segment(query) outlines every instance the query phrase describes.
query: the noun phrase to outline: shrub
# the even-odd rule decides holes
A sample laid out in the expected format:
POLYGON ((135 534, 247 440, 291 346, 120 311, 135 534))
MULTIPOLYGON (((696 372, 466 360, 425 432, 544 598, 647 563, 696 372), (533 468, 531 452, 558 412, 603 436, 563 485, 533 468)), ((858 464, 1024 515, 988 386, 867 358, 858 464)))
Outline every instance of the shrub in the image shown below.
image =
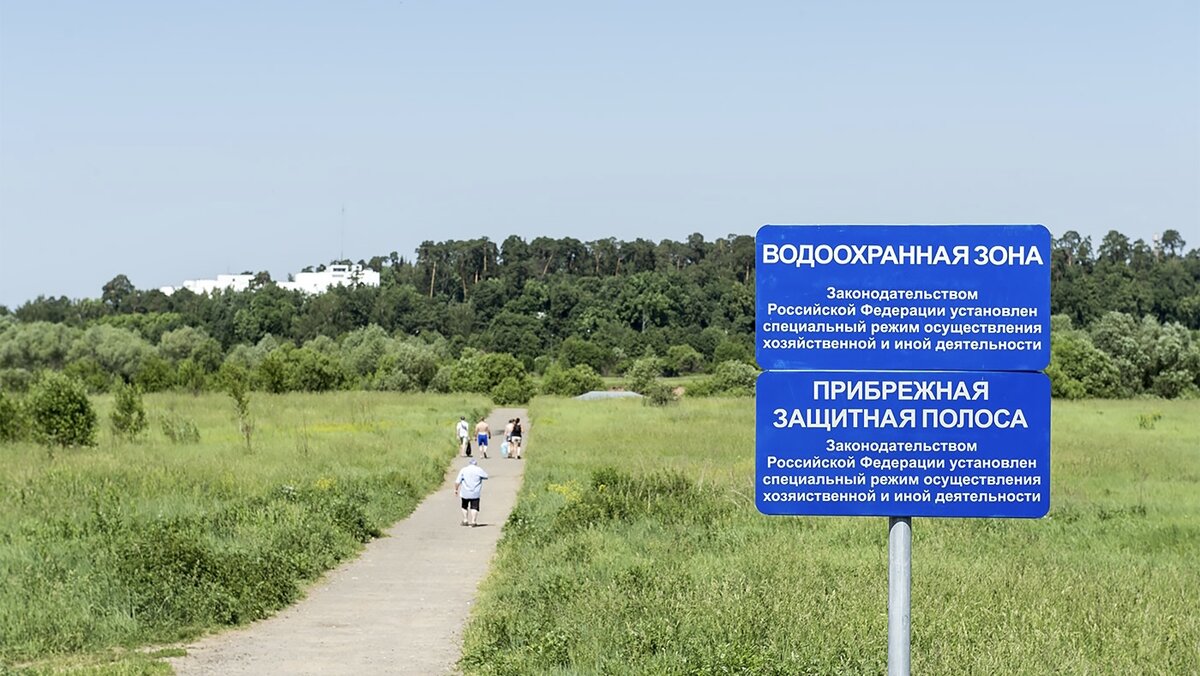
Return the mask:
POLYGON ((567 370, 558 365, 552 366, 547 372, 542 385, 542 393, 566 396, 576 396, 591 391, 603 388, 603 380, 591 367, 585 364, 580 364, 567 370))
POLYGON ((34 434, 38 441, 49 446, 89 446, 95 444, 96 414, 81 383, 63 374, 45 371, 32 388, 26 402, 27 410, 34 434))
POLYGON ((503 406, 523 405, 528 403, 534 393, 535 388, 530 378, 522 374, 520 378, 511 376, 505 378, 498 383, 491 393, 492 400, 496 405, 503 406))
POLYGON ((192 444, 200 442, 200 436, 198 428, 193 422, 172 411, 160 418, 160 426, 164 436, 173 443, 180 444, 192 444))
POLYGON ((570 336, 563 341, 558 350, 558 357, 569 367, 584 364, 591 366, 596 372, 603 372, 612 367, 617 362, 617 357, 612 350, 575 336, 570 336))
POLYGON ((533 373, 540 375, 545 375, 555 364, 555 360, 548 355, 540 355, 533 359, 533 373))
POLYGON ((15 392, 27 392, 29 388, 35 380, 34 375, 29 371, 23 368, 6 368, 0 370, 0 391, 15 392))
POLYGON ((432 392, 447 393, 452 392, 451 381, 451 376, 455 366, 449 365, 445 365, 438 369, 435 376, 430 382, 427 389, 432 392))
POLYGON ((643 400, 643 405, 660 406, 665 406, 676 401, 672 388, 665 383, 654 381, 642 392, 645 396, 643 400))
POLYGON ((28 434, 28 423, 20 402, 14 398, 7 396, 4 392, 0 392, 0 442, 11 442, 24 440, 28 434))
MULTIPOLYGON (((339 363, 329 355, 307 345, 291 352, 287 370, 290 389, 300 391, 319 392, 339 389, 345 381, 345 375, 339 363)), ((309 343, 316 343, 315 339, 309 343)))
POLYGON ((381 358, 374 377, 396 383, 412 383, 406 387, 389 387, 381 389, 425 390, 438 373, 438 359, 435 347, 421 343, 410 341, 395 341, 390 352, 381 358))
POLYGON ((578 487, 567 496, 566 504, 555 516, 551 527, 560 534, 601 525, 607 522, 632 522, 648 518, 659 524, 693 523, 710 524, 725 517, 731 510, 730 504, 716 492, 702 487, 678 472, 665 471, 641 476, 628 474, 612 467, 603 467, 593 471, 589 488, 578 487), (689 509, 678 509, 679 504, 687 504, 689 509))
POLYGON ((718 363, 726 361, 740 361, 748 363, 753 362, 753 349, 749 341, 726 338, 719 343, 714 350, 712 358, 712 363, 718 363))
POLYGON ((351 331, 342 338, 341 357, 343 367, 346 372, 355 376, 367 376, 377 371, 392 342, 386 331, 375 323, 365 327, 351 331))
POLYGON ((464 350, 462 357, 455 363, 450 375, 451 390, 458 392, 471 392, 485 394, 491 393, 503 380, 509 377, 516 379, 524 378, 527 373, 523 363, 508 353, 482 353, 464 350))
POLYGON ((381 366, 371 377, 368 384, 371 389, 383 391, 404 392, 416 391, 420 389, 419 384, 413 377, 401 370, 393 368, 388 370, 381 366))
POLYGON ((254 424, 250 411, 250 406, 248 390, 248 374, 239 367, 232 367, 225 372, 225 389, 233 401, 238 421, 238 429, 245 442, 247 452, 252 452, 252 437, 254 429, 254 424))
POLYGON ((177 364, 189 359, 204 373, 214 372, 224 360, 220 344, 202 328, 184 326, 177 329, 163 333, 159 340, 158 351, 165 359, 177 364))
POLYGON ((656 383, 656 379, 662 375, 662 365, 660 360, 652 355, 636 360, 626 373, 630 390, 640 393, 646 394, 650 387, 656 383))
POLYGON ((1059 332, 1051 337, 1051 361, 1046 371, 1051 380, 1051 395, 1057 398, 1076 399, 1092 397, 1103 398, 1117 396, 1121 387, 1120 372, 1109 355, 1096 348, 1087 333, 1077 330, 1059 332))
POLYGON ((167 360, 157 355, 149 355, 142 362, 134 377, 134 383, 144 392, 157 392, 166 390, 175 385, 175 375, 173 367, 167 360))
POLYGON ((110 415, 110 421, 114 435, 127 440, 132 440, 138 437, 148 427, 141 392, 135 385, 123 384, 116 389, 114 407, 110 415))
POLYGON ((697 350, 690 345, 672 345, 666 352, 665 367, 671 375, 679 375, 693 373, 699 371, 705 358, 697 350))
POLYGON ((179 387, 195 395, 197 395, 204 390, 207 382, 207 374, 201 365, 189 358, 180 362, 177 369, 176 380, 179 387))
POLYGON ((111 383, 111 375, 105 371, 98 361, 90 357, 83 357, 66 365, 62 372, 67 377, 80 383, 85 392, 98 393, 109 391, 111 383))
POLYGON ((726 361, 718 365, 712 376, 688 388, 687 392, 689 396, 754 396, 755 387, 758 371, 755 367, 740 361, 726 361))
POLYGON ((257 366, 254 373, 254 380, 259 388, 271 393, 283 393, 289 390, 288 368, 289 355, 295 349, 289 344, 285 344, 270 351, 257 366))

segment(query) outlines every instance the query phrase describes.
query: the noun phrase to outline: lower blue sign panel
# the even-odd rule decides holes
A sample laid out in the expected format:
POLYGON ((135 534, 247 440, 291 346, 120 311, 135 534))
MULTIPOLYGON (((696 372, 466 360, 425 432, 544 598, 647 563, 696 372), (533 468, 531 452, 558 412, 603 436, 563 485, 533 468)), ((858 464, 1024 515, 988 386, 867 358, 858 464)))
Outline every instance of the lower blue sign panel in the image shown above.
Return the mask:
POLYGON ((1050 383, 1045 374, 1028 372, 768 371, 758 377, 756 396, 756 503, 760 512, 770 515, 787 515, 1039 518, 1049 511, 1050 447, 1050 383))

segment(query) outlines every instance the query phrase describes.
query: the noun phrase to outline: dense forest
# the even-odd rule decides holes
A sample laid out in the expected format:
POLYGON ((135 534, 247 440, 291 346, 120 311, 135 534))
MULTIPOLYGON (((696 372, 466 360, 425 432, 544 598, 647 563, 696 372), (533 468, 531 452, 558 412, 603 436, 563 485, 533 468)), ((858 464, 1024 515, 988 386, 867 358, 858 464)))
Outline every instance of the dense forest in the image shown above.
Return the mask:
MULTIPOLYGON (((552 238, 423 242, 411 259, 392 253, 357 262, 381 273, 381 286, 336 287, 318 296, 283 290, 265 273, 258 273, 249 291, 198 295, 182 289, 169 296, 157 290, 140 290, 122 273, 103 286, 97 299, 36 298, 12 310, 0 306, 0 391, 24 391, 41 370, 63 370, 95 392, 126 382, 145 390, 218 388, 222 369, 237 368, 249 374, 252 388, 274 391, 367 387, 382 389, 490 389, 507 374, 520 380, 568 369, 594 386, 593 375, 625 375, 640 362, 640 375, 715 374, 721 364, 753 365, 755 244, 752 235, 731 235, 711 241, 696 233, 683 241, 552 238), (486 359, 493 355, 492 375, 473 380, 460 365, 486 359)), ((1200 386, 1200 249, 1187 250, 1179 231, 1169 230, 1151 244, 1110 231, 1098 245, 1072 231, 1053 241, 1052 263, 1053 362, 1049 370, 1056 396, 1188 396, 1200 386)), ((746 392, 746 368, 726 371, 725 390, 746 392)))

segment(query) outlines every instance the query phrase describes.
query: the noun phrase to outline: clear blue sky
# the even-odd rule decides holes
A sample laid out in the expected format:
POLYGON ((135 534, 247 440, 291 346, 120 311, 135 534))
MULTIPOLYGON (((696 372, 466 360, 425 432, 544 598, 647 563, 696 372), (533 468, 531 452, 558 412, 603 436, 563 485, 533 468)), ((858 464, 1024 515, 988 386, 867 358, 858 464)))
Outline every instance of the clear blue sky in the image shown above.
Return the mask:
POLYGON ((410 257, 421 240, 513 235, 655 239, 752 233, 763 223, 1045 223, 1056 236, 1072 228, 1099 241, 1110 228, 1144 240, 1169 227, 1181 231, 1190 249, 1200 245, 1200 3, 1190 0, 1151 2, 554 2, 79 2, 0 0, 0 303, 14 307, 38 294, 97 297, 104 282, 123 272, 141 289, 242 270, 269 270, 275 277, 344 255, 356 259, 397 251, 410 257))

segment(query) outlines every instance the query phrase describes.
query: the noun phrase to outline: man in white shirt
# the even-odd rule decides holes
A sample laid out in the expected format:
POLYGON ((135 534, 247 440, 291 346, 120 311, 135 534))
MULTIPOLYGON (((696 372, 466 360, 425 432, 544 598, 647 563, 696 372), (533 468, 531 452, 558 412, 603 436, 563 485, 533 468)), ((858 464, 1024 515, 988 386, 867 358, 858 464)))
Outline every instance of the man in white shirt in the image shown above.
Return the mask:
POLYGON ((474 527, 478 525, 477 518, 480 507, 480 500, 483 481, 489 478, 487 473, 477 465, 477 460, 472 458, 467 465, 459 472, 455 484, 455 495, 460 497, 463 516, 461 525, 474 527))
POLYGON ((466 454, 468 445, 469 425, 466 420, 465 416, 461 416, 460 420, 457 424, 456 429, 458 440, 460 453, 466 454))

